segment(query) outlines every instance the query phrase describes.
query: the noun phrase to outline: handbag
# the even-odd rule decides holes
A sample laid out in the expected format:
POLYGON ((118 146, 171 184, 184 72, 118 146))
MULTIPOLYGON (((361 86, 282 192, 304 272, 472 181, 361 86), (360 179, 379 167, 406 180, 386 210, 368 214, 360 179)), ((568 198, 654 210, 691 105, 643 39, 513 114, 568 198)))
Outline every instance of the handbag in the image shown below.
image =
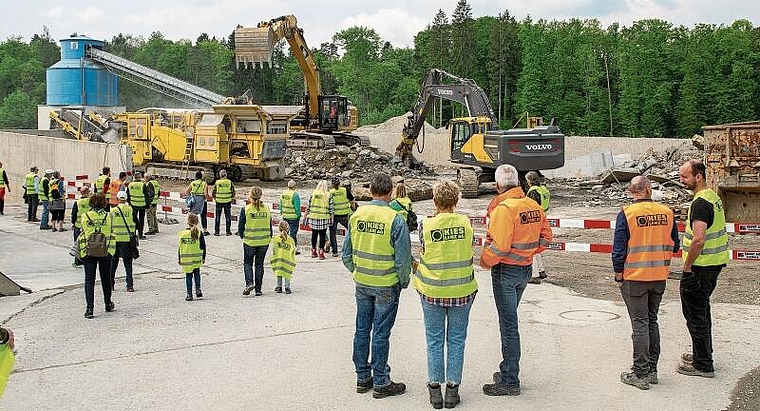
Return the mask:
POLYGON ((186 196, 185 201, 186 205, 188 208, 192 208, 195 203, 195 196, 193 195, 191 195, 187 197, 186 196))
POLYGON ((65 204, 64 199, 60 198, 61 199, 53 199, 50 204, 49 209, 53 211, 56 211, 65 210, 65 204))

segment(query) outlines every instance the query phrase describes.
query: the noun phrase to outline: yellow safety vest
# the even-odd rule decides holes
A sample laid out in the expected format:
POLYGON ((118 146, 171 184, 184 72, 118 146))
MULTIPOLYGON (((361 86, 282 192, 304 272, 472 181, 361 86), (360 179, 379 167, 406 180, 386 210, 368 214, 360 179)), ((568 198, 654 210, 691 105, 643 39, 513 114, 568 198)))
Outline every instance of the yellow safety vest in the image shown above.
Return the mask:
POLYGON ((669 207, 649 201, 642 201, 624 207, 623 211, 627 221, 630 236, 627 246, 627 253, 623 273, 623 280, 640 281, 665 281, 668 277, 674 243, 671 237, 674 223, 674 216, 669 207))
POLYGON ((6 387, 9 375, 12 371, 15 364, 15 355, 7 343, 3 344, 0 344, 0 397, 2 397, 6 387))
POLYGON ((76 223, 73 225, 77 228, 82 229, 82 217, 91 209, 90 204, 89 198, 87 197, 85 198, 81 198, 76 201, 77 207, 77 216, 76 223))
POLYGON ((4 171, 2 167, 0 167, 0 188, 4 188, 6 186, 6 182, 3 175, 4 171))
POLYGON ((100 192, 104 192, 104 194, 108 195, 108 191, 109 191, 107 187, 104 187, 105 182, 108 178, 109 176, 102 174, 100 174, 95 180, 93 192, 96 193, 100 192))
POLYGON ((35 188, 34 182, 36 175, 35 173, 30 173, 25 176, 25 187, 26 193, 29 197, 29 195, 34 195, 38 194, 38 192, 35 188))
POLYGON ((352 257, 355 267, 353 273, 353 278, 356 283, 366 286, 375 287, 390 287, 398 283, 399 279, 395 269, 394 249, 391 244, 391 237, 392 225, 397 215, 395 211, 388 206, 369 204, 358 209, 350 218, 349 222, 350 238, 352 243, 353 253, 352 257))
POLYGON ((108 239, 108 254, 115 255, 116 243, 112 230, 112 216, 102 209, 91 209, 83 215, 82 222, 82 231, 78 239, 78 242, 80 258, 84 258, 86 255, 86 250, 87 240, 91 234, 98 230, 104 234, 108 239))
POLYGON ((333 214, 336 216, 342 216, 349 215, 351 211, 347 195, 347 191, 345 187, 340 187, 337 189, 331 189, 330 193, 333 198, 333 214))
POLYGON ((243 243, 251 247, 267 245, 270 241, 271 223, 270 212, 269 208, 263 203, 260 208, 256 209, 252 204, 245 206, 245 222, 243 243))
POLYGON ((468 217, 459 214, 449 213, 443 213, 425 220, 423 227, 423 234, 425 250, 420 259, 420 263, 413 279, 415 288, 423 295, 434 298, 455 298, 469 296, 479 288, 474 275, 472 241, 473 243, 473 230, 468 217))
POLYGON ((293 203, 293 198, 296 194, 295 190, 287 189, 281 195, 281 201, 282 207, 280 211, 283 219, 294 220, 299 217, 293 203))
POLYGON ((151 205, 155 207, 158 203, 160 195, 160 187, 158 181, 154 180, 150 180, 149 183, 152 184, 154 190, 154 194, 151 205))
POLYGON ((314 190, 311 197, 309 213, 308 217, 312 219, 319 220, 326 220, 330 218, 329 209, 329 199, 326 197, 324 192, 318 190, 314 190))
POLYGON ((284 241, 281 236, 277 235, 272 240, 273 246, 270 261, 275 276, 279 277, 283 277, 287 279, 291 278, 296 265, 296 258, 295 253, 296 249, 294 240, 288 235, 284 241))
POLYGON ((189 229, 185 229, 179 232, 178 244, 179 252, 179 262, 184 273, 192 273, 194 269, 198 269, 201 268, 203 260, 203 252, 200 246, 200 235, 203 234, 199 232, 199 238, 195 240, 192 239, 191 230, 189 229))
POLYGON ((127 188, 129 193, 129 202, 132 207, 146 207, 146 199, 143 191, 144 187, 144 183, 141 181, 130 182, 127 188))
POLYGON ((112 216, 113 226, 113 231, 117 242, 125 243, 129 242, 130 234, 134 234, 136 227, 133 218, 133 208, 128 204, 119 204, 118 206, 111 208, 110 212, 112 216))
POLYGON ((203 180, 197 179, 199 180, 195 180, 190 183, 191 194, 194 195, 205 195, 206 189, 206 182, 203 180))
MULTIPOLYGON (((725 227, 726 223, 724 210, 722 202, 719 196, 711 189, 703 189, 695 194, 694 200, 700 198, 704 199, 712 204, 714 213, 713 222, 707 229, 705 234, 706 238, 703 248, 699 256, 694 260, 693 265, 698 266, 714 266, 726 264, 729 260, 728 247, 728 236, 725 227)), ((686 223, 686 231, 683 238, 683 254, 682 258, 686 261, 693 238, 693 231, 691 225, 691 208, 690 206, 686 223)))
POLYGON ((528 189, 528 193, 533 191, 537 191, 540 196, 540 200, 541 200, 540 204, 544 211, 547 212, 550 206, 550 192, 546 187, 542 185, 532 186, 528 189))
POLYGON ((48 183, 48 190, 50 189, 49 184, 50 181, 48 177, 43 177, 40 179, 39 194, 38 192, 40 201, 49 201, 49 196, 48 198, 49 193, 45 190, 44 185, 45 181, 46 182, 48 183))
POLYGON ((412 210, 412 200, 407 197, 402 197, 400 198, 395 198, 394 201, 395 201, 402 207, 401 210, 397 210, 397 213, 402 216, 402 217, 406 222, 407 214, 408 216, 408 211, 412 210))
POLYGON ((220 179, 216 181, 215 188, 215 198, 216 202, 222 204, 226 204, 232 202, 232 182, 228 179, 220 179))

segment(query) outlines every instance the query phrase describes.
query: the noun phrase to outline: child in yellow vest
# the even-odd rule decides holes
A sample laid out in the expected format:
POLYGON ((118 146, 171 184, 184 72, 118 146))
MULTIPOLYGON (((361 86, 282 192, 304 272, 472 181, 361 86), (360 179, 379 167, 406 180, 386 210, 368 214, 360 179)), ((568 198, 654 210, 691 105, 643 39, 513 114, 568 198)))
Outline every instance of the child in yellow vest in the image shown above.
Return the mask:
POLYGON ((289 236, 289 224, 282 220, 279 225, 279 235, 273 238, 273 251, 270 257, 270 262, 274 273, 277 278, 277 285, 275 289, 275 293, 283 293, 282 285, 284 277, 285 294, 291 294, 290 281, 296 264, 295 253, 295 243, 292 237, 289 236))
POLYGON ((178 262, 186 276, 186 286, 187 292, 186 301, 193 301, 192 288, 193 278, 195 281, 197 298, 202 298, 200 268, 205 263, 206 251, 206 246, 205 241, 198 227, 199 219, 196 214, 189 213, 187 219, 188 228, 180 231, 178 242, 178 262))

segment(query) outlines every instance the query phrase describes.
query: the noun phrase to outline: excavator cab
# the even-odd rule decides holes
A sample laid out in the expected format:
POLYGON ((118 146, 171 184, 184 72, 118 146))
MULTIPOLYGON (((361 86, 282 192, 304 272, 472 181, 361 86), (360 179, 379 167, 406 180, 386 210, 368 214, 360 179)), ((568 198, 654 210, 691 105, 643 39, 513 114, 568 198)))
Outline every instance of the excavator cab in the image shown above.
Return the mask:
POLYGON ((319 127, 321 131, 329 131, 327 132, 337 131, 349 125, 351 118, 349 111, 348 99, 344 96, 332 95, 320 95, 318 98, 319 113, 316 113, 319 121, 319 127))
POLYGON ((449 127, 451 131, 451 136, 450 138, 452 161, 462 160, 465 155, 462 148, 469 142, 474 135, 483 135, 488 131, 493 129, 493 124, 490 118, 485 116, 473 117, 455 118, 450 121, 449 127))

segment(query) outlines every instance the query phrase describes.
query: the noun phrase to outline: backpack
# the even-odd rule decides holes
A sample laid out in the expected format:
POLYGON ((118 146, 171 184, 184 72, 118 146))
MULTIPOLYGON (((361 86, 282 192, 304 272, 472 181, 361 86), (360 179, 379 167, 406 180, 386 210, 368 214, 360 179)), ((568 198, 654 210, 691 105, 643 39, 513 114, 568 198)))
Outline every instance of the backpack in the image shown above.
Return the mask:
MULTIPOLYGON (((100 227, 96 227, 94 232, 89 235, 86 240, 85 253, 86 257, 99 258, 108 256, 108 239, 105 234, 102 233, 101 228, 105 223, 105 222, 108 217, 107 213, 100 225, 100 227)), ((86 213, 85 216, 92 225, 92 221, 86 213)))
POLYGON ((410 232, 410 233, 416 231, 418 228, 417 215, 410 209, 408 209, 401 204, 400 202, 396 201, 397 204, 403 209, 407 212, 406 220, 406 224, 410 232))

